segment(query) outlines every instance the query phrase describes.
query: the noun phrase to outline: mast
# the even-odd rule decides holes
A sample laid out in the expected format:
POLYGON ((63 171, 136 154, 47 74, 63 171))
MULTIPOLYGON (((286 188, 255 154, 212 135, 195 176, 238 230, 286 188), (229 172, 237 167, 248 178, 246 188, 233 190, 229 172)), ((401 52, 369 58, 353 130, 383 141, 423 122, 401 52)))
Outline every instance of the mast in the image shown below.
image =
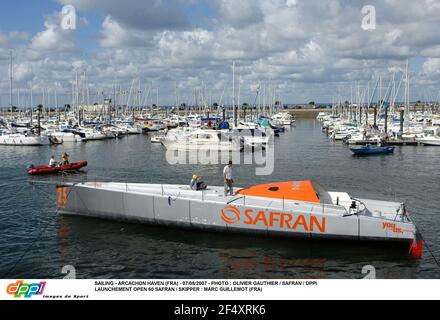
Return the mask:
POLYGON ((232 66, 233 72, 232 89, 232 95, 233 113, 233 121, 235 126, 237 126, 236 108, 235 103, 235 61, 233 61, 233 68, 232 66))
POLYGON ((117 83, 116 85, 116 80, 114 79, 113 95, 113 106, 114 104, 116 111, 118 108, 117 104, 116 95, 117 94, 116 92, 117 90, 116 89, 117 83))
POLYGON ((154 83, 152 79, 151 84, 151 86, 149 91, 151 104, 151 115, 152 117, 154 112, 153 107, 153 87, 154 83))
POLYGON ((32 123, 32 118, 33 102, 33 86, 31 82, 30 91, 30 98, 31 114, 31 125, 32 123))
POLYGON ((379 79, 379 99, 380 107, 381 109, 383 104, 382 99, 382 78, 380 74, 379 79))
POLYGON ((238 100, 237 104, 238 112, 238 119, 240 119, 240 108, 241 110, 240 103, 241 89, 241 85, 242 77, 241 70, 240 73, 239 83, 238 94, 238 100))
MULTIPOLYGON (((406 67, 406 81, 405 100, 405 115, 407 119, 408 120, 409 118, 410 100, 410 92, 409 94, 410 89, 410 85, 409 80, 410 82, 409 75, 409 61, 407 58, 406 67)), ((407 121, 406 122, 408 125, 408 121, 407 121)))
POLYGON ((141 106, 141 81, 139 77, 138 82, 138 104, 137 106, 140 110, 141 106))
POLYGON ((75 98, 75 106, 77 114, 79 126, 80 124, 81 126, 80 122, 80 118, 79 101, 79 91, 78 76, 78 72, 79 71, 75 70, 75 81, 76 85, 75 98))
POLYGON ((13 83, 13 52, 14 51, 10 50, 10 107, 12 112, 13 102, 13 83))
POLYGON ((156 91, 156 105, 158 109, 159 107, 159 86, 157 86, 156 91))

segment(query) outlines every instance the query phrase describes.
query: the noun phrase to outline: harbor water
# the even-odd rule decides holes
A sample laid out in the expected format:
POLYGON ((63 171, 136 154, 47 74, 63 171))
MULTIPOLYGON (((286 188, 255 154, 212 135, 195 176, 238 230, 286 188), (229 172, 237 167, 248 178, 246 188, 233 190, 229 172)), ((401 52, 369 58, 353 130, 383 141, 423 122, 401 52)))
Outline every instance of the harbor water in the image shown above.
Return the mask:
MULTIPOLYGON (((423 259, 415 261, 404 252, 377 244, 313 242, 187 231, 85 218, 59 215, 56 209, 56 191, 53 185, 40 183, 54 181, 49 178, 29 179, 25 169, 31 164, 47 164, 52 154, 59 158, 64 150, 71 155, 71 161, 88 160, 89 165, 83 174, 64 177, 64 181, 75 180, 181 184, 188 184, 193 174, 201 174, 209 185, 222 185, 222 165, 171 165, 167 163, 163 146, 150 143, 148 136, 140 135, 121 139, 43 147, 0 147, 0 278, 63 278, 62 268, 67 265, 75 267, 77 278, 116 278, 120 279, 149 278, 195 279, 200 278, 242 279, 255 278, 319 278, 354 279, 363 278, 362 269, 366 266, 375 266, 377 278, 389 279, 440 278, 440 270, 426 248, 423 259)), ((255 176, 255 165, 242 165, 233 167, 236 184, 244 187, 267 182, 292 180, 315 179, 330 190, 347 192, 355 197, 406 202, 408 209, 433 253, 440 257, 440 172, 439 168, 440 148, 430 147, 397 147, 394 155, 363 158, 353 157, 348 147, 331 141, 322 133, 320 123, 314 120, 298 120, 297 125, 275 139, 275 170, 271 176, 255 176)))

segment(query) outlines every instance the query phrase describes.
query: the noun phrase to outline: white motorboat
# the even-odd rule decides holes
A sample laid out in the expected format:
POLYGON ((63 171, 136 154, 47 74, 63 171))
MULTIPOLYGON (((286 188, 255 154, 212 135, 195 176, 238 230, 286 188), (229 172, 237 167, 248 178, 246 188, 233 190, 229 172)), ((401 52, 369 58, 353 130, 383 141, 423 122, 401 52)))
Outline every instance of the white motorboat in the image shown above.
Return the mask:
POLYGON ((259 125, 254 122, 248 121, 240 121, 237 127, 233 127, 233 129, 237 129, 241 130, 246 129, 252 130, 253 129, 257 129, 259 125))
POLYGON ((403 203, 361 199, 355 198, 344 192, 329 192, 309 181, 292 181, 260 185, 238 190, 234 196, 225 196, 223 187, 209 187, 204 191, 192 191, 190 186, 116 183, 102 183, 92 182, 58 186, 58 204, 61 214, 76 215, 157 225, 229 233, 244 233, 293 238, 316 239, 331 239, 361 241, 375 241, 403 243, 407 251, 409 246, 415 256, 421 257, 422 245, 418 240, 416 228, 403 203))
POLYGON ((273 115, 271 118, 275 126, 292 126, 296 121, 292 115, 288 113, 283 112, 273 115))
POLYGON ((155 132, 159 131, 167 129, 166 128, 166 126, 162 121, 158 120, 149 120, 144 123, 143 131, 148 132, 155 132))
POLYGON ((153 135, 150 140, 152 142, 150 143, 155 143, 160 144, 164 141, 166 140, 166 136, 163 134, 155 134, 157 135, 153 135))
POLYGON ((224 132, 227 136, 238 137, 242 139, 245 145, 245 146, 256 149, 261 148, 266 148, 273 140, 273 135, 267 134, 258 129, 232 129, 234 130, 224 132))
POLYGON ((73 143, 82 142, 82 137, 78 134, 76 134, 72 132, 65 132, 56 131, 48 133, 49 136, 55 138, 59 141, 61 141, 64 143, 73 143))
POLYGON ((317 118, 317 120, 322 122, 324 119, 328 118, 329 114, 330 113, 324 112, 320 112, 317 117, 316 120, 317 118))
POLYGON ((426 137, 424 138, 418 139, 418 142, 424 145, 429 146, 440 146, 440 137, 432 137, 430 138, 426 137))
POLYGON ((85 136, 84 140, 87 141, 98 141, 103 140, 108 138, 109 137, 105 134, 101 132, 94 129, 86 128, 84 128, 78 131, 82 132, 85 136))
POLYGON ((421 144, 428 146, 440 146, 440 138, 439 134, 440 132, 440 127, 429 127, 424 130, 424 135, 422 138, 418 138, 417 141, 421 144))
POLYGON ((195 131, 191 133, 185 137, 175 140, 171 140, 167 139, 161 143, 169 150, 173 150, 190 151, 196 150, 227 151, 240 151, 243 147, 240 139, 235 139, 231 137, 226 136, 222 131, 214 130, 204 130, 200 129, 195 131))
POLYGON ((335 130, 331 136, 331 138, 335 140, 336 141, 341 141, 345 139, 352 134, 355 134, 359 132, 358 128, 356 127, 349 127, 343 126, 336 129, 335 130))
POLYGON ((129 125, 121 127, 126 130, 126 132, 130 135, 137 135, 142 134, 142 128, 134 125, 133 126, 129 125))
POLYGON ((165 130, 166 134, 166 139, 168 142, 177 141, 180 139, 182 139, 186 138, 192 133, 196 130, 190 127, 177 127, 179 128, 172 129, 168 131, 165 130))

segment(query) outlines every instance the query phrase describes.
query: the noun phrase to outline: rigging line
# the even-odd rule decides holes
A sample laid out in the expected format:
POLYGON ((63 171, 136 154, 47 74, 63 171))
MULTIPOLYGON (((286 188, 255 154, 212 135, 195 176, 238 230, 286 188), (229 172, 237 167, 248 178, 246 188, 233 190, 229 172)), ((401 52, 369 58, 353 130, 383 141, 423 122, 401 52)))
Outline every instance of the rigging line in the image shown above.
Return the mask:
MULTIPOLYGON (((27 249, 25 250, 21 256, 7 272, 2 278, 7 279, 10 274, 15 270, 18 265, 25 257, 35 244, 42 236, 43 235, 54 220, 54 218, 58 217, 59 209, 57 209, 54 216, 50 217, 50 218, 45 226, 38 235, 31 243, 27 249)), ((70 192, 67 194, 67 198, 69 196, 70 192)))
POLYGON ((420 230, 417 225, 413 222, 416 226, 416 228, 418 231, 423 243, 424 243, 429 252, 437 266, 438 267, 440 268, 440 264, 434 253, 427 242, 423 236, 422 232, 420 230))
MULTIPOLYGON (((14 191, 15 194, 18 194, 24 191, 25 191, 25 189, 29 187, 27 184, 21 185, 21 184, 20 182, 21 187, 17 190, 16 188, 14 191)), ((8 204, 13 201, 16 200, 14 197, 10 197, 10 198, 5 201, 7 201, 6 203, 4 202, 2 203, 8 204)), ((14 186, 14 184, 10 184, 12 185, 11 190, 14 186)), ((4 184, 7 185, 9 184, 4 184)))
POLYGON ((233 199, 228 202, 227 201, 227 205, 228 205, 244 198, 245 197, 240 197, 233 199))

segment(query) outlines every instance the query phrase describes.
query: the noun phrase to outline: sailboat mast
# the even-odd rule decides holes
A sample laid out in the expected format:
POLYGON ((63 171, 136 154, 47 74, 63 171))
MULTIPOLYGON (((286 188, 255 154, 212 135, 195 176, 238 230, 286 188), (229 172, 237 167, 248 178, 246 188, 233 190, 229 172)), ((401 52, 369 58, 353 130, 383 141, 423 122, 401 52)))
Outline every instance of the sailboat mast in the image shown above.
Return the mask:
POLYGON ((233 61, 233 68, 232 66, 233 72, 232 89, 232 96, 233 114, 233 121, 235 126, 237 126, 236 110, 235 101, 235 61, 233 61))
MULTIPOLYGON (((410 95, 409 90, 410 92, 409 73, 409 62, 407 59, 406 66, 406 81, 405 107, 405 112, 407 120, 409 119, 410 100, 410 95)), ((408 121, 405 122, 408 124, 408 121)))
POLYGON ((240 73, 239 83, 238 94, 238 100, 237 104, 238 112, 237 111, 238 115, 238 119, 240 119, 240 108, 241 110, 240 103, 241 89, 241 85, 242 77, 241 70, 240 73))
POLYGON ((80 124, 80 118, 79 101, 79 89, 78 76, 78 72, 79 71, 75 70, 75 82, 76 86, 75 90, 75 111, 77 112, 77 116, 79 124, 80 124))
POLYGON ((13 102, 12 102, 13 100, 13 52, 14 51, 10 50, 10 107, 12 112, 13 102))

